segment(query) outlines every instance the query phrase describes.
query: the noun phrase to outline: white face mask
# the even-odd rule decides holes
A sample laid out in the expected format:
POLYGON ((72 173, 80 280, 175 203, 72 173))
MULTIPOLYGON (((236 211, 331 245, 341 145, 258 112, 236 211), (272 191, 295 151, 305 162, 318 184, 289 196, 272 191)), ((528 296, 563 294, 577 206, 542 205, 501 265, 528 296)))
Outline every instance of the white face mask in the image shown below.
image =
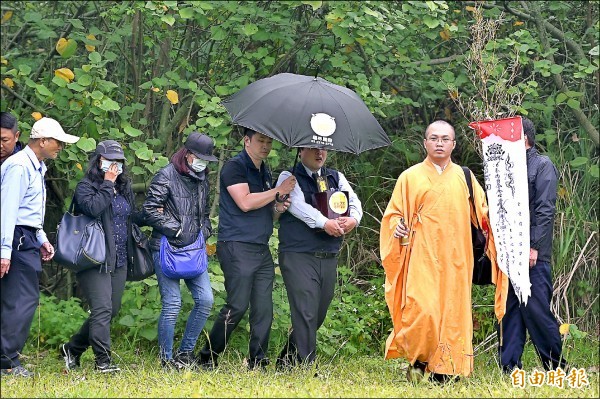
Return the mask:
POLYGON ((192 167, 190 168, 196 172, 200 172, 204 171, 208 164, 208 161, 203 160, 198 158, 195 158, 190 166, 192 167))
POLYGON ((114 163, 116 164, 118 169, 118 173, 121 174, 123 171, 123 163, 119 162, 112 161, 106 160, 101 160, 101 170, 105 172, 107 172, 108 171, 110 166, 114 163))

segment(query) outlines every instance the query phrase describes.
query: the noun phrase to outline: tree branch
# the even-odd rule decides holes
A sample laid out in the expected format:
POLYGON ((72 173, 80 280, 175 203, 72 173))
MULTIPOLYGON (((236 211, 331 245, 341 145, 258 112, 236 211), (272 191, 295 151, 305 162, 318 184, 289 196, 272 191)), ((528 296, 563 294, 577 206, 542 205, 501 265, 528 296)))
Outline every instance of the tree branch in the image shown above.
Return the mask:
POLYGON ((18 99, 30 107, 35 110, 38 107, 33 104, 23 97, 17 93, 8 86, 3 83, 2 82, 1 86, 4 90, 5 89, 16 98, 18 99))
MULTIPOLYGON (((577 120, 587 133, 597 147, 600 143, 600 134, 580 108, 575 109, 571 107, 571 110, 577 120)), ((545 52, 547 52, 550 47, 548 41, 546 29, 546 24, 536 3, 532 3, 532 13, 540 35, 540 40, 545 52)), ((565 84, 560 73, 558 73, 553 75, 555 84, 560 91, 564 93, 568 91, 568 89, 565 84)), ((551 63, 555 63, 552 52, 548 52, 547 58, 551 63)))

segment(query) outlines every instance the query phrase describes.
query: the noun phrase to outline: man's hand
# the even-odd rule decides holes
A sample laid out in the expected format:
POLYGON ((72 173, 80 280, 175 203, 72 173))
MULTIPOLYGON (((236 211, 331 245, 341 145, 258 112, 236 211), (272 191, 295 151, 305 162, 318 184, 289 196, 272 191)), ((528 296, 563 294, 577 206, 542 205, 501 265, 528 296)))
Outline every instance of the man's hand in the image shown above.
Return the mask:
POLYGON ((410 231, 408 227, 404 224, 400 222, 400 218, 394 231, 394 238, 407 237, 410 231))
POLYGON ((10 268, 11 259, 10 261, 10 259, 2 258, 1 257, 0 264, 0 278, 4 277, 5 274, 7 274, 10 268))
POLYGON ((339 222, 335 219, 330 219, 325 223, 324 228, 325 232, 331 236, 338 237, 342 236, 344 233, 344 229, 341 227, 339 222))
POLYGON ((530 247, 529 264, 530 268, 532 268, 536 265, 537 261, 538 254, 538 250, 531 248, 530 247))
POLYGON ((55 252, 54 247, 50 244, 51 243, 47 241, 42 244, 42 245, 40 249, 43 261, 46 262, 50 261, 53 257, 55 252))
POLYGON ((296 179, 295 176, 291 175, 282 182, 277 188, 279 191, 280 195, 284 195, 289 194, 293 191, 294 188, 296 183, 296 179))
POLYGON ((358 223, 356 219, 353 217, 338 217, 338 222, 340 226, 343 230, 345 235, 346 234, 348 233, 356 227, 358 223))
POLYGON ((289 206, 291 205, 291 201, 289 197, 282 203, 278 203, 276 202, 274 206, 275 206, 276 211, 281 214, 288 210, 289 206))

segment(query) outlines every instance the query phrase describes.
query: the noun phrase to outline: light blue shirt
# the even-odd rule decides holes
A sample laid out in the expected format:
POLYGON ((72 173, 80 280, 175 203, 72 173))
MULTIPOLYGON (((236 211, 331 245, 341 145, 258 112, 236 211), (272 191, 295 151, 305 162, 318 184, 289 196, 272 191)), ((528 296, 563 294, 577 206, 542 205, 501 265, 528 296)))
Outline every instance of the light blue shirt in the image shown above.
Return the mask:
MULTIPOLYGON (((306 202, 306 201, 299 184, 296 184, 290 195, 291 204, 288 210, 292 215, 306 223, 311 228, 324 228, 325 223, 330 219, 321 214, 321 212, 306 202)), ((349 216, 355 218, 358 226, 362 218, 363 214, 361 202, 344 175, 338 171, 339 181, 339 191, 348 191, 349 197, 349 216)), ((292 174, 288 171, 282 171, 278 178, 277 187, 287 178, 292 174)), ((313 172, 303 164, 309 177, 313 172)), ((316 174, 321 175, 321 170, 319 169, 316 174)))
POLYGON ((47 169, 44 163, 39 161, 30 147, 26 146, 23 150, 9 157, 2 165, 0 170, 1 188, 0 232, 1 238, 1 251, 0 258, 11 259, 12 247, 15 226, 20 225, 32 227, 38 229, 36 236, 40 246, 48 240, 46 234, 43 230, 43 223, 45 211, 46 193, 44 178, 47 169))

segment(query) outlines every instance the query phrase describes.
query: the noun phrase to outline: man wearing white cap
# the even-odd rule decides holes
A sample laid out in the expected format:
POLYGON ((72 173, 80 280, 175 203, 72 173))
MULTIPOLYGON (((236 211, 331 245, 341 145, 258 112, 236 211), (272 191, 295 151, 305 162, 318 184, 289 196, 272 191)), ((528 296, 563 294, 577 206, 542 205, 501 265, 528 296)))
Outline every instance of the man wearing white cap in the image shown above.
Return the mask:
POLYGON ((41 261, 50 261, 54 255, 54 249, 43 230, 46 196, 44 176, 47 169, 43 161, 48 158, 55 159, 65 143, 76 143, 80 138, 65 133, 61 126, 56 120, 44 117, 34 123, 27 146, 21 151, 7 159, 2 165, 0 170, 2 203, 0 218, 1 245, 0 264, 1 325, 0 334, 0 374, 7 375, 30 377, 34 375, 20 364, 19 355, 25 344, 39 299, 39 274, 42 269, 41 261))

